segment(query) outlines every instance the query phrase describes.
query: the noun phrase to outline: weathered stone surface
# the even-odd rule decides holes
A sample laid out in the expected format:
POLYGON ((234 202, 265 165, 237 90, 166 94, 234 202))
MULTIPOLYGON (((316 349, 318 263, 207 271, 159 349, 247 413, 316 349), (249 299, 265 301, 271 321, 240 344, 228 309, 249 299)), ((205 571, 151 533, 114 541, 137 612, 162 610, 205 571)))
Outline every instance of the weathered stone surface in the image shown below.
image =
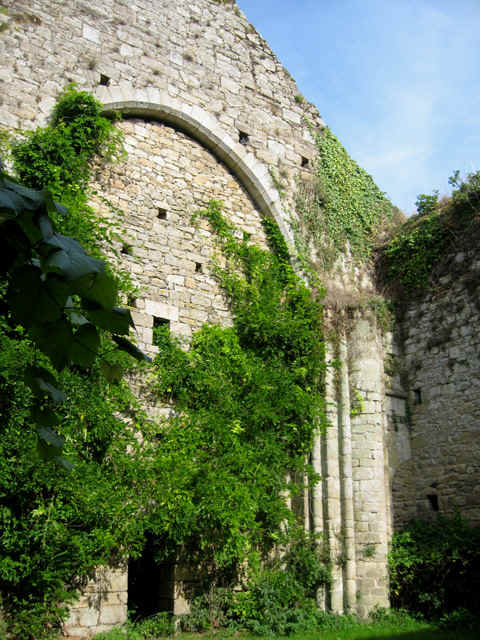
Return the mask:
MULTIPOLYGON (((478 280, 475 251, 453 255, 451 262, 456 265, 451 272, 442 276, 435 291, 427 291, 422 298, 409 304, 402 328, 405 337, 403 358, 399 360, 408 381, 409 402, 411 409, 411 458, 407 461, 406 438, 397 450, 397 459, 401 458, 399 482, 394 483, 394 500, 399 523, 412 517, 433 518, 437 512, 453 516, 459 508, 462 515, 473 523, 480 524, 480 496, 478 491, 480 472, 480 396, 478 392, 480 377, 480 349, 478 289, 470 284, 478 280)), ((397 424, 397 429, 404 429, 403 425, 397 424)))
MULTIPOLYGON (((116 248, 129 247, 121 256, 121 266, 129 272, 140 293, 132 304, 139 346, 154 356, 153 327, 156 318, 170 321, 170 330, 187 342, 205 321, 229 326, 232 321, 225 297, 213 275, 212 260, 219 248, 206 220, 191 217, 212 200, 222 201, 224 214, 261 246, 266 245, 262 216, 275 218, 288 241, 291 237, 287 221, 299 172, 308 178, 312 162, 302 169, 302 158, 312 159, 316 151, 306 118, 315 129, 325 126, 317 110, 307 102, 297 102, 298 87, 235 4, 204 0, 133 0, 128 3, 67 0, 55 4, 47 0, 3 0, 7 13, 0 20, 8 26, 0 33, 0 93, 0 125, 17 131, 45 124, 62 87, 72 80, 126 115, 121 123, 129 158, 117 164, 97 167, 94 187, 103 197, 91 200, 98 211, 117 225, 120 236, 116 248), (282 170, 287 188, 282 200, 270 177, 282 170), (40 21, 12 22, 14 13, 38 15, 40 21), (112 205, 125 213, 120 221, 112 211, 112 205)), ((342 363, 338 380, 330 368, 327 378, 329 430, 315 439, 312 464, 323 478, 312 494, 299 497, 307 528, 324 532, 331 549, 335 575, 330 597, 332 608, 367 613, 374 605, 387 606, 386 552, 394 513, 397 522, 425 509, 426 494, 440 486, 439 503, 446 511, 462 506, 471 517, 478 515, 480 494, 474 485, 479 460, 477 430, 471 426, 479 412, 478 339, 478 307, 460 284, 451 282, 452 291, 442 303, 432 297, 408 309, 404 358, 411 377, 411 388, 422 390, 423 404, 415 406, 412 442, 407 421, 406 394, 398 373, 384 374, 384 354, 401 357, 393 342, 384 346, 374 318, 365 313, 355 316, 333 356, 342 363), (452 312, 458 297, 464 304, 452 312)), ((72 610, 64 632, 83 638, 125 621, 128 583, 126 571, 101 570, 72 610)), ((374 286, 367 269, 361 269, 346 254, 328 281, 327 305, 373 294, 374 286)), ((179 583, 176 588, 175 612, 184 613, 188 608, 179 583)), ((165 407, 147 407, 153 417, 165 415, 165 407)), ((462 267, 469 262, 465 254, 456 260, 462 267)))

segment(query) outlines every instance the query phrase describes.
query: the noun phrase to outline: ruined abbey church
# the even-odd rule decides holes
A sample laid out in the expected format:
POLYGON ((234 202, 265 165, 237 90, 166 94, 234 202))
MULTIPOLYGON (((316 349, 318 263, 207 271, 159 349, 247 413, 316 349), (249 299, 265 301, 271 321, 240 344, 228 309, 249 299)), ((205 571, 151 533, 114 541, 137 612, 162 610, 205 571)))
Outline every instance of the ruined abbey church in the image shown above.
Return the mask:
MULTIPOLYGON (((121 257, 141 293, 135 301, 134 319, 140 348, 154 355, 153 327, 168 322, 172 333, 187 339, 206 322, 229 325, 230 312, 210 266, 215 244, 207 226, 193 229, 190 216, 213 200, 223 201, 225 215, 262 247, 266 243, 261 218, 276 220, 289 246, 293 243, 290 222, 299 177, 307 181, 312 172, 315 147, 311 132, 325 127, 317 108, 300 98, 295 81, 232 0, 2 0, 0 50, 0 125, 16 132, 45 124, 58 96, 69 81, 95 94, 108 110, 121 112, 127 160, 97 171, 95 188, 125 213, 125 231, 130 250, 121 257), (284 189, 281 197, 271 175, 282 175, 284 189)), ((480 523, 480 417, 479 336, 480 307, 474 283, 480 269, 479 257, 460 252, 454 259, 457 269, 422 299, 411 303, 393 331, 383 331, 372 312, 358 309, 341 335, 335 355, 341 367, 326 380, 330 428, 317 438, 311 459, 322 480, 305 498, 305 527, 327 537, 333 560, 333 582, 326 605, 334 611, 355 611, 363 615, 376 606, 388 606, 387 551, 393 528, 414 517, 460 513, 473 522, 480 523)), ((81 600, 73 607, 65 632, 72 637, 85 637, 126 620, 128 577, 126 570, 99 570, 98 582, 90 584, 81 600)), ((375 295, 374 276, 349 264, 348 255, 339 269, 326 280, 331 317, 336 311, 335 297, 375 295)), ((175 612, 181 613, 185 606, 180 589, 171 596, 175 612)))

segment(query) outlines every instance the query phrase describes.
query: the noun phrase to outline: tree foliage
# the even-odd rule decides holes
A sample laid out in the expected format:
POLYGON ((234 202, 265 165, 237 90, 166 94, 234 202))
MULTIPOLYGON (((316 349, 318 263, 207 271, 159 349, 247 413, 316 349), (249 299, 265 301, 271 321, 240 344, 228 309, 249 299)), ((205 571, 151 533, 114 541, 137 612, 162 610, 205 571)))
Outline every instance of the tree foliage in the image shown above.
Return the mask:
MULTIPOLYGON (((0 266, 3 277, 4 295, 2 299, 3 313, 10 325, 23 327, 39 350, 48 358, 48 364, 36 362, 26 370, 26 382, 39 401, 32 409, 32 418, 36 423, 41 445, 46 453, 61 449, 61 440, 52 428, 58 424, 59 419, 52 406, 62 401, 64 395, 58 390, 54 370, 61 371, 67 366, 74 365, 86 369, 94 363, 100 344, 100 328, 118 336, 128 336, 133 322, 129 311, 116 306, 118 286, 111 274, 107 272, 104 262, 88 255, 78 241, 55 230, 53 219, 68 219, 70 211, 55 202, 52 193, 59 193, 67 177, 74 182, 77 171, 82 179, 74 185, 77 190, 83 184, 86 161, 108 141, 108 129, 99 115, 100 106, 90 97, 86 98, 70 89, 56 107, 53 128, 39 129, 30 136, 28 144, 24 142, 13 148, 18 170, 21 159, 35 158, 22 173, 24 178, 43 188, 39 191, 24 186, 0 171, 0 223, 2 232, 0 243, 0 266), (69 135, 52 135, 54 140, 68 141, 72 157, 65 159, 61 153, 65 144, 53 153, 49 144, 41 145, 49 142, 55 127, 69 128, 69 135), (49 167, 49 175, 43 175, 40 167, 49 167), (95 113, 102 126, 94 128, 95 113), (66 174, 59 177, 62 172, 53 170, 58 166, 66 174), (75 119, 73 106, 80 115, 75 119)), ((140 358, 141 354, 130 346, 129 350, 140 358)), ((126 345, 128 341, 117 344, 126 345)))
POLYGON ((39 638, 60 626, 68 602, 98 564, 119 562, 141 545, 150 459, 134 433, 142 430, 143 417, 121 373, 132 366, 131 357, 121 353, 112 339, 141 359, 143 355, 127 340, 132 321, 129 312, 116 306, 118 290, 126 280, 115 276, 102 259, 92 211, 86 205, 86 185, 92 153, 103 150, 113 135, 112 123, 101 116, 100 106, 92 97, 70 88, 58 104, 52 126, 35 131, 13 149, 17 172, 36 189, 27 187, 0 171, 0 258, 2 275, 0 297, 0 519, 0 588, 2 608, 11 638, 39 638), (95 256, 89 255, 78 241, 67 234, 75 229, 95 256), (70 200, 72 210, 57 204, 53 196, 70 200), (45 463, 45 457, 61 462, 64 466, 45 463), (40 170, 48 166, 48 176, 40 170), (99 120, 99 131, 92 125, 99 120))
POLYGON ((227 261, 225 268, 217 266, 216 273, 230 303, 233 315, 233 327, 205 326, 194 335, 189 351, 185 351, 164 327, 158 328, 156 342, 161 350, 155 361, 157 372, 153 387, 159 399, 172 405, 175 413, 163 427, 156 459, 159 471, 174 490, 162 489, 161 493, 170 501, 167 510, 159 510, 155 528, 165 549, 178 559, 197 567, 197 576, 203 576, 208 584, 235 584, 241 571, 256 566, 281 542, 289 544, 282 533, 290 522, 290 531, 295 530, 295 517, 286 505, 285 496, 303 491, 304 482, 315 482, 315 477, 307 461, 314 433, 323 426, 323 380, 325 369, 321 304, 294 273, 288 261, 288 253, 278 228, 270 222, 267 227, 271 243, 278 251, 262 250, 249 242, 247 237, 237 241, 235 230, 224 218, 217 203, 212 203, 207 211, 200 214, 207 217, 218 237, 227 261))

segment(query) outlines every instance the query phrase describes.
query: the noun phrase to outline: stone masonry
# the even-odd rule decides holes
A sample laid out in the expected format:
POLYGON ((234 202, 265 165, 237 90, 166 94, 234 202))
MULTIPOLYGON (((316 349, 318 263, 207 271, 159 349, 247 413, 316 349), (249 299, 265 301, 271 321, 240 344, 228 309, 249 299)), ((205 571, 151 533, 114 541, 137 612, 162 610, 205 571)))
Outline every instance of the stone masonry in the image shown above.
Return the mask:
MULTIPOLYGON (((275 218, 288 243, 292 241, 289 223, 298 178, 309 179, 315 150, 310 131, 325 126, 316 108, 300 98, 295 82, 233 1, 187 0, 0 0, 0 126, 15 134, 46 123, 59 94, 69 81, 96 94, 108 110, 120 112, 128 157, 118 164, 97 167, 92 204, 118 227, 121 265, 130 272, 139 293, 130 301, 140 348, 154 355, 153 328, 168 321, 171 331, 186 342, 204 322, 228 325, 231 321, 227 304, 211 272, 217 246, 206 222, 191 216, 213 200, 222 201, 224 215, 264 247, 263 217, 275 218), (283 185, 283 198, 275 186, 283 185), (104 205, 106 196, 114 208, 104 205)), ((478 411, 478 370, 473 325, 479 311, 466 281, 440 300, 433 295, 409 310, 403 329, 406 336, 404 357, 400 342, 382 334, 372 313, 355 312, 329 347, 329 359, 338 361, 338 370, 329 369, 327 388, 330 427, 316 439, 311 459, 322 480, 305 499, 305 525, 326 537, 334 566, 332 588, 318 603, 338 612, 351 611, 364 615, 375 606, 388 606, 386 554, 393 523, 429 509, 435 494, 441 509, 465 508, 471 519, 479 519, 479 500, 472 480, 478 472, 478 439, 472 426, 478 411), (414 406, 412 441, 407 413, 408 389, 419 402, 414 406), (409 373, 409 384, 394 369, 392 363, 401 361, 409 373), (438 342, 431 343, 431 325, 438 326, 438 342), (462 321, 455 328, 454 307, 462 321)), ((64 629, 71 638, 89 637, 126 620, 128 579, 126 570, 99 568, 97 580, 86 586, 64 629)), ((369 274, 345 269, 330 282, 330 318, 335 317, 335 297, 375 291, 369 274)), ((186 605, 178 588, 174 611, 181 614, 186 605)))
POLYGON ((419 300, 408 305, 402 328, 404 333, 404 352, 402 365, 408 378, 411 412, 411 479, 409 499, 415 516, 424 519, 435 517, 437 513, 452 516, 459 512, 473 524, 480 525, 480 338, 478 332, 480 320, 480 262, 475 249, 449 256, 449 265, 430 291, 419 300))

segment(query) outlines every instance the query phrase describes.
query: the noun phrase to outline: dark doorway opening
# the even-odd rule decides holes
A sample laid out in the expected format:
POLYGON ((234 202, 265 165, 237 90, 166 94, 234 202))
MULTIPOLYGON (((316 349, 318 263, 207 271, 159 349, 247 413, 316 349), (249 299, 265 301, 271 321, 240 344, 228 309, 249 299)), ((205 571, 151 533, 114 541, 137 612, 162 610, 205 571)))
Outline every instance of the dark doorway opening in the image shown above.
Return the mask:
POLYGON ((134 620, 142 619, 162 611, 173 613, 174 597, 174 564, 167 562, 158 562, 160 548, 158 543, 153 536, 149 536, 141 556, 134 560, 129 560, 128 575, 128 611, 134 620))
POLYGON ((435 494, 430 494, 426 496, 429 503, 430 507, 432 511, 437 512, 439 511, 439 505, 438 496, 435 494))

